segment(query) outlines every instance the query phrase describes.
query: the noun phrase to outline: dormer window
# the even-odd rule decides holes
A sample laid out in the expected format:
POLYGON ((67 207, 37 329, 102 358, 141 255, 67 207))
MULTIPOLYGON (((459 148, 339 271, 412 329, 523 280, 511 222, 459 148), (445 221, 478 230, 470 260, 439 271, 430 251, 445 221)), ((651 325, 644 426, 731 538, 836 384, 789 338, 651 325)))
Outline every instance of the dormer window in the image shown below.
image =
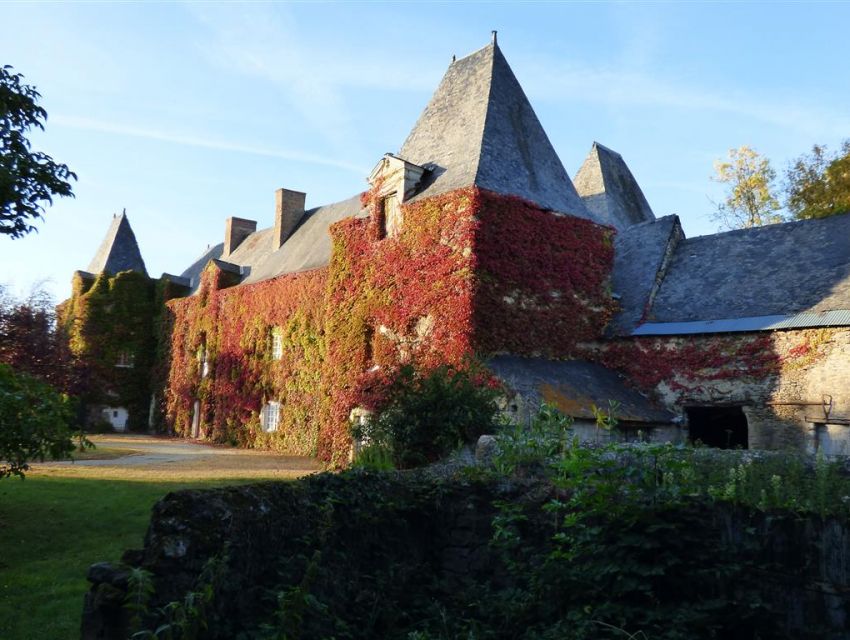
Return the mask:
POLYGON ((118 353, 115 365, 115 367, 120 368, 134 368, 134 354, 128 350, 123 350, 118 353))
POLYGON ((406 161, 399 157, 392 154, 385 154, 372 171, 368 180, 375 191, 377 209, 381 217, 381 237, 396 237, 400 233, 402 222, 402 210, 401 205, 414 195, 422 178, 425 169, 406 161))
POLYGON ((280 403, 276 401, 268 401, 262 408, 260 415, 260 421, 263 431, 268 432, 268 433, 277 431, 279 425, 280 415, 280 403))
POLYGON ((382 236, 391 238, 399 235, 402 223, 402 211, 397 193, 392 193, 382 198, 383 223, 382 236))
POLYGON ((281 360, 283 355, 283 332, 279 327, 275 327, 272 331, 271 336, 272 340, 271 349, 271 356, 273 360, 281 360))

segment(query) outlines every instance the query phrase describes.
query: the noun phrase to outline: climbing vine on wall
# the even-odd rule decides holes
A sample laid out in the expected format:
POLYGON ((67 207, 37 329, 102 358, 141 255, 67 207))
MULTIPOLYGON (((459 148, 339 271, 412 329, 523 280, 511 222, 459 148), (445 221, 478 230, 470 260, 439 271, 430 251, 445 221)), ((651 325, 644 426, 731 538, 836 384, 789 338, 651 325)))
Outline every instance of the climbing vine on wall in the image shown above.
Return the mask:
POLYGON ((94 278, 76 272, 72 284, 72 296, 61 308, 59 320, 67 334, 71 350, 87 366, 80 372, 86 379, 80 383, 82 397, 88 404, 126 407, 129 414, 128 427, 132 429, 144 428, 147 422, 150 390, 150 373, 155 351, 155 345, 153 321, 157 307, 155 292, 156 281, 138 272, 128 271, 112 275, 103 273, 94 278))
POLYGON ((477 226, 474 250, 478 280, 474 305, 476 345, 484 353, 500 352, 561 358, 573 355, 581 343, 600 337, 615 309, 608 285, 613 262, 613 230, 584 219, 553 214, 519 198, 480 191, 476 204, 477 226))
POLYGON ((612 311, 606 284, 612 261, 611 230, 580 219, 552 214, 519 199, 468 188, 403 205, 401 230, 395 237, 384 237, 379 183, 362 196, 366 216, 343 219, 331 227, 332 253, 329 267, 252 284, 231 287, 214 262, 204 271, 198 295, 169 303, 170 349, 166 401, 167 418, 179 433, 189 433, 195 400, 199 402, 206 435, 213 439, 319 456, 335 465, 345 464, 350 444, 349 415, 354 407, 372 403, 396 367, 411 362, 424 369, 444 364, 463 366, 470 358, 500 351, 568 356, 579 341, 597 337, 612 311), (263 433, 257 415, 264 401, 281 402, 279 431, 263 433), (271 335, 276 329, 283 336, 284 352, 278 361, 271 358, 271 335), (204 377, 201 353, 208 361, 208 374, 204 377))
POLYGON ((654 390, 663 382, 673 392, 698 391, 707 383, 724 380, 747 381, 761 380, 810 366, 823 357, 830 334, 829 330, 815 329, 790 332, 769 332, 678 337, 661 336, 636 338, 612 341, 596 345, 587 356, 623 373, 630 382, 648 392, 654 390))

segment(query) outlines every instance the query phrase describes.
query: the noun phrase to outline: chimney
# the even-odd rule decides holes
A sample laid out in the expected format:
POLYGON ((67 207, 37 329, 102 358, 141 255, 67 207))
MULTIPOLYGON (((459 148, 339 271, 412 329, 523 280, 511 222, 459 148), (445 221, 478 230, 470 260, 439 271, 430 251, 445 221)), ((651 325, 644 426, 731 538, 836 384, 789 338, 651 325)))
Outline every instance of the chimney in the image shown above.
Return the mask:
POLYGON ((272 251, 276 250, 281 247, 291 234, 304 215, 306 194, 304 193, 281 188, 275 191, 276 208, 274 233, 272 240, 272 251))
POLYGON ((226 221, 224 247, 222 255, 222 259, 226 260, 247 237, 256 231, 257 225, 256 221, 249 220, 236 217, 229 217, 226 221))

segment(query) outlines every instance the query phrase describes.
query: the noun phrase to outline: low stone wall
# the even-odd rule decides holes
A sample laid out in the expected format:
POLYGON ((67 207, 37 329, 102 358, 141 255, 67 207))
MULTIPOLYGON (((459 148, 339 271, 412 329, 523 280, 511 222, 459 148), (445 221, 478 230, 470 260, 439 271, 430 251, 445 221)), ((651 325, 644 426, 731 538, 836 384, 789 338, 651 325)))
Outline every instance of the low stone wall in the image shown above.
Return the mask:
MULTIPOLYGON (((184 491, 170 494, 155 506, 144 549, 125 553, 125 565, 95 564, 87 575, 92 584, 84 603, 82 640, 127 640, 134 593, 129 581, 132 569, 141 567, 152 575, 153 593, 141 616, 145 628, 154 629, 166 620, 167 604, 185 602, 187 593, 196 591, 194 602, 203 622, 195 631, 197 638, 263 637, 258 630, 265 624, 290 623, 308 607, 321 607, 322 625, 335 620, 343 627, 323 627, 323 634, 357 638, 395 637, 387 630, 404 628, 406 611, 421 611, 423 600, 446 604, 448 612, 474 584, 481 594, 510 588, 513 579, 504 559, 491 544, 498 501, 517 506, 522 512, 523 545, 544 549, 552 537, 554 518, 540 508, 559 493, 544 481, 437 479, 421 473, 382 474, 351 472, 339 475, 323 474, 292 483, 267 483, 202 491, 184 491)), ((844 522, 745 511, 717 505, 703 505, 687 514, 692 524, 695 512, 704 529, 734 549, 748 550, 749 561, 761 568, 762 597, 774 605, 790 638, 850 638, 850 531, 844 522)))

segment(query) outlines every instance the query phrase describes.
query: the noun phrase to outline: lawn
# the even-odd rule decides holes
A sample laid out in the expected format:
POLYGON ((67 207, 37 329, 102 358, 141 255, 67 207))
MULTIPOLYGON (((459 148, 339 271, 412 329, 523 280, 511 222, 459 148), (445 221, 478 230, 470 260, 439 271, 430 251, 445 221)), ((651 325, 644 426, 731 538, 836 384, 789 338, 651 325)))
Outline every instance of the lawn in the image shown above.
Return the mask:
POLYGON ((178 473, 165 473, 160 470, 97 470, 42 468, 29 473, 25 480, 10 478, 0 480, 0 640, 53 640, 79 637, 80 619, 84 592, 89 588, 85 576, 90 564, 104 560, 118 561, 126 548, 141 548, 153 504, 167 493, 178 489, 218 486, 263 478, 263 472, 247 473, 251 478, 211 478, 200 470, 194 479, 185 467, 178 473))

